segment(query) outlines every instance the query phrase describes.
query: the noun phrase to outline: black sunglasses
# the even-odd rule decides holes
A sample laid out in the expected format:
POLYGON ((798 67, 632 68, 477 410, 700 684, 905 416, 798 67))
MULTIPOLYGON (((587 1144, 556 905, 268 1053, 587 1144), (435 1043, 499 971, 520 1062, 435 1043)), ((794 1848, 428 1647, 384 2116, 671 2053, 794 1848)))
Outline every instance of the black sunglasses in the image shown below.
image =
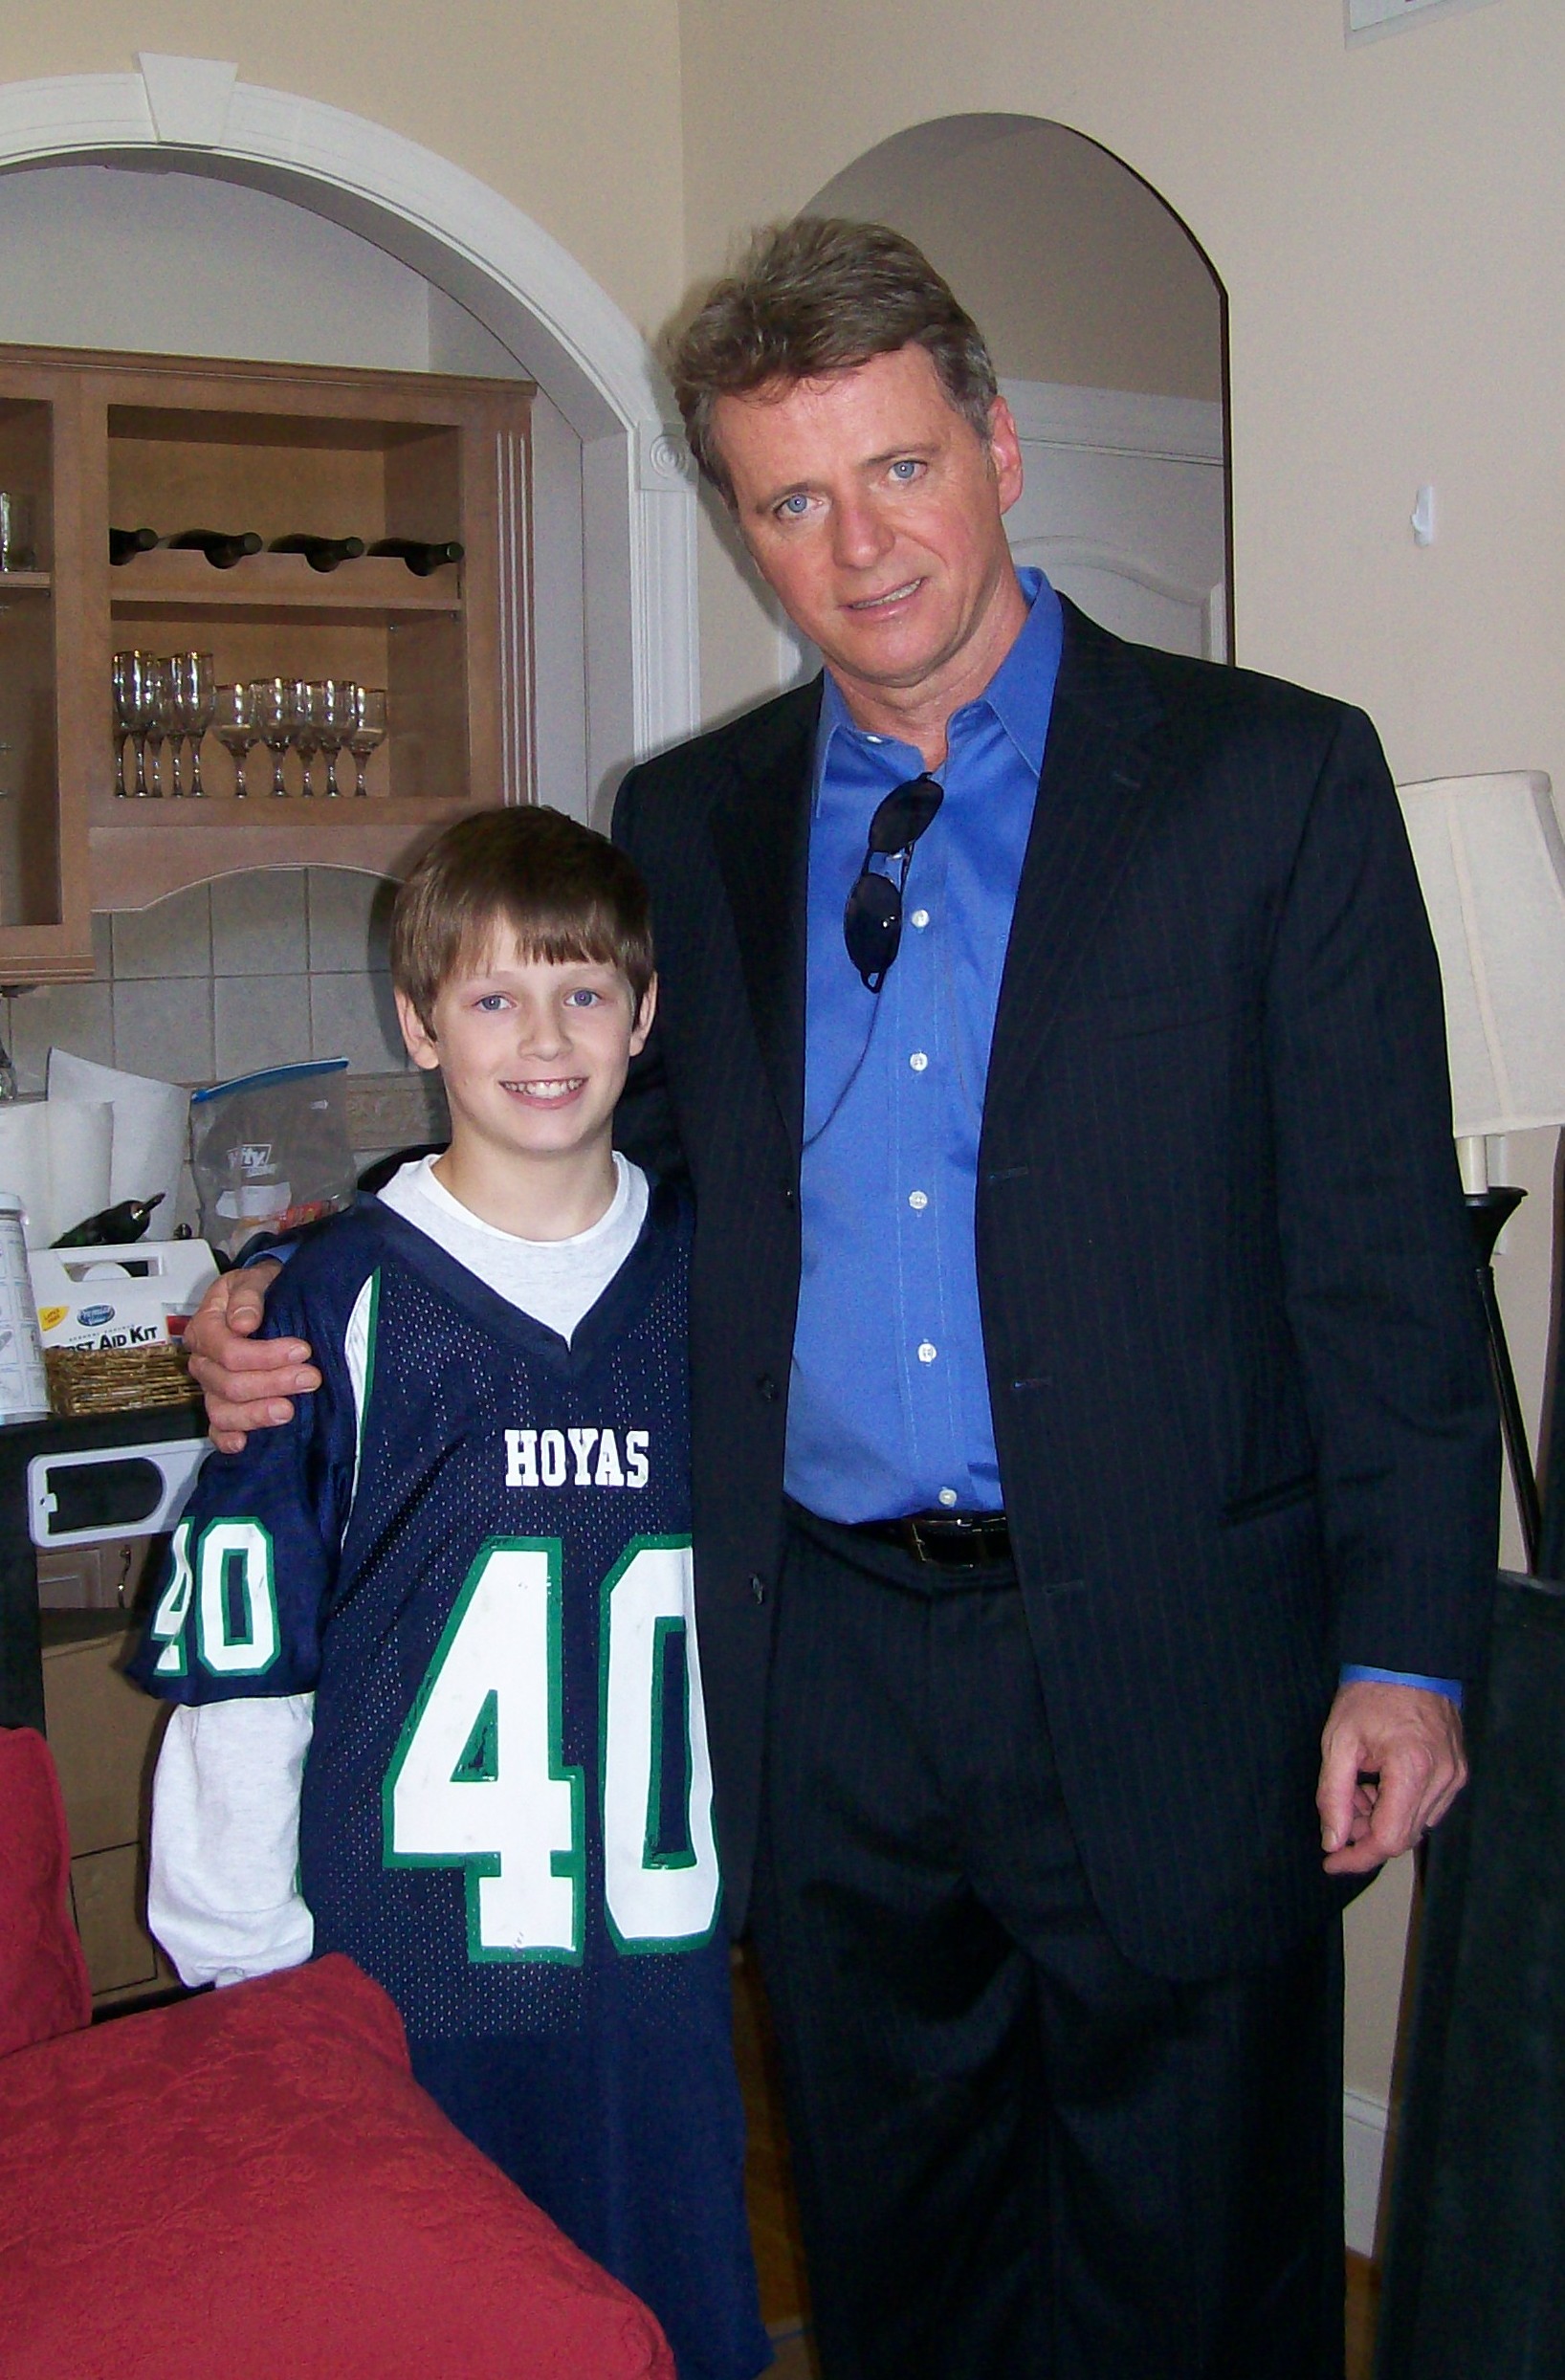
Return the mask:
POLYGON ((881 801, 871 820, 866 852, 860 872, 848 896, 844 915, 844 935, 848 952, 867 989, 877 994, 899 950, 904 894, 914 846, 929 826, 943 801, 943 788, 928 774, 896 786, 881 801), (871 870, 871 857, 901 854, 900 874, 894 878, 871 870))

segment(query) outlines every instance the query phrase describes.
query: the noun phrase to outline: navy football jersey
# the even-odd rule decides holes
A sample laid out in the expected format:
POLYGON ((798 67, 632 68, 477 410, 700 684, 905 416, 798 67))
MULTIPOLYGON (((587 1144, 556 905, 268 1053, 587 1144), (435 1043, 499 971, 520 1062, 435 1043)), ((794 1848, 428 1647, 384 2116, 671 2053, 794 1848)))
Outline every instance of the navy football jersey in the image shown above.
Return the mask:
POLYGON ((742 2195, 743 2147, 692 1591, 686 1353, 689 1214, 665 1187, 654 1189, 638 1244, 567 1342, 503 1300, 403 1217, 368 1199, 302 1245, 268 1299, 268 1333, 308 1338, 323 1382, 285 1427, 254 1433, 241 1456, 209 1458, 178 1531, 132 1674, 154 1694, 187 1703, 314 1692, 316 1714, 300 1801, 299 1876, 319 1951, 343 1950, 386 1987, 404 2013, 415 2072, 457 2125, 661 2318, 686 2380, 749 2380, 770 2358, 759 2319, 742 2195))

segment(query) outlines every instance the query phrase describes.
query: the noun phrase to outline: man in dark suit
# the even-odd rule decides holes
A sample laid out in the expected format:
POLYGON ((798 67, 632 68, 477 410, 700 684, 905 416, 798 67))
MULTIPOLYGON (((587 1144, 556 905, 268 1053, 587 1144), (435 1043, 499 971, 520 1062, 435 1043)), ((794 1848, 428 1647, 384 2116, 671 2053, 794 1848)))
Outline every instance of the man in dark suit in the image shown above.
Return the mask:
MULTIPOLYGON (((1460 1690, 1477 1664, 1497 1505, 1494 1432, 1449 1133, 1438 976, 1391 783, 1366 720, 1300 690, 1122 645, 1010 564, 1002 518, 1022 484, 1017 437, 976 329, 915 249, 876 227, 805 223, 769 237, 684 334, 674 373, 693 445, 763 576, 827 664, 817 683, 631 773, 615 828, 651 882, 663 989, 656 1041, 625 1115, 631 1149, 688 1170, 698 1204, 693 1319, 699 1640, 731 1910, 753 1927, 777 2020, 824 2369, 835 2380, 880 2374, 1313 2380, 1341 2371, 1340 1903, 1351 1882, 1419 1840, 1462 1785, 1460 1690)), ((208 1329, 225 1391, 256 1377, 208 1329)))

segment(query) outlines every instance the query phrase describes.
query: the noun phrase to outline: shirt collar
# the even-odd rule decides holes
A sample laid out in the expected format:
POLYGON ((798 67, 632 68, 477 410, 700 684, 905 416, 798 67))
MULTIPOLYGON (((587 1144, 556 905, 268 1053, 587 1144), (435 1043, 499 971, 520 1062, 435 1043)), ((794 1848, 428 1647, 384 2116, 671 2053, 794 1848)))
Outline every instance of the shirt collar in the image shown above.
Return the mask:
MULTIPOLYGON (((953 716, 953 725, 986 707, 1035 776, 1041 771, 1063 638, 1063 616, 1058 597, 1041 570, 1023 566, 1016 575, 1028 606, 1027 617, 1016 640, 983 694, 953 716)), ((852 719, 840 688, 827 668, 825 678, 816 752, 815 802, 818 806, 833 740, 840 735, 873 747, 891 740, 867 735, 852 719)))

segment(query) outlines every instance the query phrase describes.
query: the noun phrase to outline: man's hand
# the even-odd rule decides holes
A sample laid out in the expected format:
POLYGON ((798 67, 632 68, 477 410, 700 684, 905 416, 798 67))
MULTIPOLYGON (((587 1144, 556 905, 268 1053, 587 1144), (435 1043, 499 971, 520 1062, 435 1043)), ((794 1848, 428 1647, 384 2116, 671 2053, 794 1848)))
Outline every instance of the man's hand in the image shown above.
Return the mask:
POLYGON ((209 1288, 183 1335, 191 1373, 205 1393, 212 1443, 225 1454, 241 1452, 249 1430, 285 1423, 293 1415, 292 1396, 311 1392, 320 1385, 320 1374, 311 1367, 309 1344, 292 1339, 253 1340, 262 1319, 266 1293, 282 1267, 263 1260, 249 1267, 221 1275, 209 1288))
POLYGON ((1362 1874, 1414 1846, 1444 1815, 1468 1777, 1460 1712, 1447 1696, 1429 1689, 1359 1679, 1339 1687, 1322 1736, 1323 1758, 1316 1797, 1327 1873, 1336 1875, 1362 1874))

